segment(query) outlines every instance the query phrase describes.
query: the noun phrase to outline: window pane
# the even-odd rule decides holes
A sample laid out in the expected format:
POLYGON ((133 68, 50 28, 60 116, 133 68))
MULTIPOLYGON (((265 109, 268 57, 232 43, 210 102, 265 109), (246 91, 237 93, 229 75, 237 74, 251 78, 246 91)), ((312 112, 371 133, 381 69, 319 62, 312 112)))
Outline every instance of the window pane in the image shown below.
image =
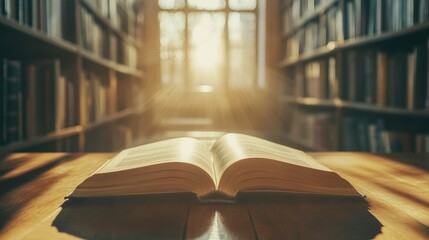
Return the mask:
POLYGON ((180 84, 184 82, 185 65, 184 60, 184 46, 185 14, 182 12, 173 13, 163 12, 159 12, 160 30, 160 40, 161 74, 161 80, 163 84, 174 83, 180 84))
POLYGON ((250 88, 254 87, 256 76, 257 63, 256 62, 256 18, 254 13, 230 13, 228 22, 230 53, 229 60, 230 58, 229 77, 229 88, 233 89, 238 88, 250 88))
POLYGON ((179 9, 184 8, 185 4, 185 0, 160 0, 158 1, 160 9, 179 9))
POLYGON ((231 9, 236 10, 252 10, 256 8, 256 0, 229 0, 229 5, 231 9))
POLYGON ((225 8, 226 2, 225 4, 225 0, 188 0, 188 6, 191 8, 206 10, 217 10, 225 8))
POLYGON ((191 13, 188 18, 189 28, 189 36, 190 78, 190 83, 197 85, 210 85, 217 87, 221 85, 224 78, 223 71, 224 73, 225 47, 224 41, 225 13, 191 13))

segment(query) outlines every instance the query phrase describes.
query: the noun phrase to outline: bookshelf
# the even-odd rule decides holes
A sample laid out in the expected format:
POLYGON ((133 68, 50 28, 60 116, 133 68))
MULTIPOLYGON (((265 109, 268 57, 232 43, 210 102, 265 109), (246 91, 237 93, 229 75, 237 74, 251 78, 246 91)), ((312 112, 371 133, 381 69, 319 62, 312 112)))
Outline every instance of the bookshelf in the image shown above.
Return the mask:
POLYGON ((285 127, 291 142, 310 150, 323 150, 367 151, 378 153, 405 152, 429 152, 429 44, 429 2, 425 0, 388 0, 281 0, 280 12, 282 53, 278 66, 283 73, 283 90, 279 100, 290 114, 285 122, 285 127))
POLYGON ((143 13, 144 7, 142 1, 108 0, 0 0, 0 53, 1 67, 0 74, 1 86, 0 123, 1 129, 0 154, 16 151, 104 151, 122 149, 137 139, 144 133, 144 119, 149 117, 146 112, 145 99, 147 92, 144 86, 145 80, 140 55, 143 44, 143 13))

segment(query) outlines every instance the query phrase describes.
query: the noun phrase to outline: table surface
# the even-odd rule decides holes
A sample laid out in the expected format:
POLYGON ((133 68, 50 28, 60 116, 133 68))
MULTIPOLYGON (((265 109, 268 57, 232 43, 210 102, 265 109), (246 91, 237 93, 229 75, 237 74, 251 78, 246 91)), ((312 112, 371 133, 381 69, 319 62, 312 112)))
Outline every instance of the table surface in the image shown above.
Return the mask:
POLYGON ((0 163, 0 239, 69 239, 84 238, 88 239, 147 238, 165 238, 169 239, 194 238, 282 239, 429 239, 429 173, 422 168, 405 163, 422 163, 428 160, 429 156, 408 154, 388 155, 378 155, 366 153, 350 153, 328 152, 326 153, 311 153, 316 159, 330 168, 349 181, 362 193, 366 195, 365 199, 299 196, 291 195, 278 198, 266 197, 258 199, 251 199, 235 204, 220 204, 204 205, 182 199, 151 200, 139 197, 72 201, 63 199, 80 183, 115 154, 19 153, 6 156, 0 163))

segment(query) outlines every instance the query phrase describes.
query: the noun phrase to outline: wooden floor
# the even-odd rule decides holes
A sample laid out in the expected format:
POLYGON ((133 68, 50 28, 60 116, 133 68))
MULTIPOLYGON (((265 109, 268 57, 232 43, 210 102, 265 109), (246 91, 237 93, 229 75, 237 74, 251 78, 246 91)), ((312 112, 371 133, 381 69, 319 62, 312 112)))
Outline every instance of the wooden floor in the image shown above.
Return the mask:
POLYGON ((77 238, 96 239, 139 239, 143 238, 172 239, 194 238, 209 239, 227 238, 242 239, 429 239, 429 174, 426 170, 391 159, 397 159, 411 163, 421 163, 429 157, 405 154, 386 156, 361 153, 314 153, 315 158, 335 171, 348 180, 361 192, 366 195, 366 199, 351 199, 323 197, 294 196, 251 198, 234 204, 202 205, 185 196, 157 199, 140 197, 73 201, 64 199, 75 187, 110 158, 113 154, 22 153, 10 155, 0 162, 0 239, 73 239, 77 238))

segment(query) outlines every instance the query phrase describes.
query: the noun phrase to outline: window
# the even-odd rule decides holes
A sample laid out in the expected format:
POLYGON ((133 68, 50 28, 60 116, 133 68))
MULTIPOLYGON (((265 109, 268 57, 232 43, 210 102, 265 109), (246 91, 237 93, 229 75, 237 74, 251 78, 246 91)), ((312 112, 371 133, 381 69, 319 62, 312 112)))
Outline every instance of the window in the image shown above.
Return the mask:
POLYGON ((162 84, 188 84, 196 86, 207 85, 217 88, 226 87, 233 89, 253 88, 256 84, 257 56, 257 0, 158 0, 159 5, 161 74, 162 84))

